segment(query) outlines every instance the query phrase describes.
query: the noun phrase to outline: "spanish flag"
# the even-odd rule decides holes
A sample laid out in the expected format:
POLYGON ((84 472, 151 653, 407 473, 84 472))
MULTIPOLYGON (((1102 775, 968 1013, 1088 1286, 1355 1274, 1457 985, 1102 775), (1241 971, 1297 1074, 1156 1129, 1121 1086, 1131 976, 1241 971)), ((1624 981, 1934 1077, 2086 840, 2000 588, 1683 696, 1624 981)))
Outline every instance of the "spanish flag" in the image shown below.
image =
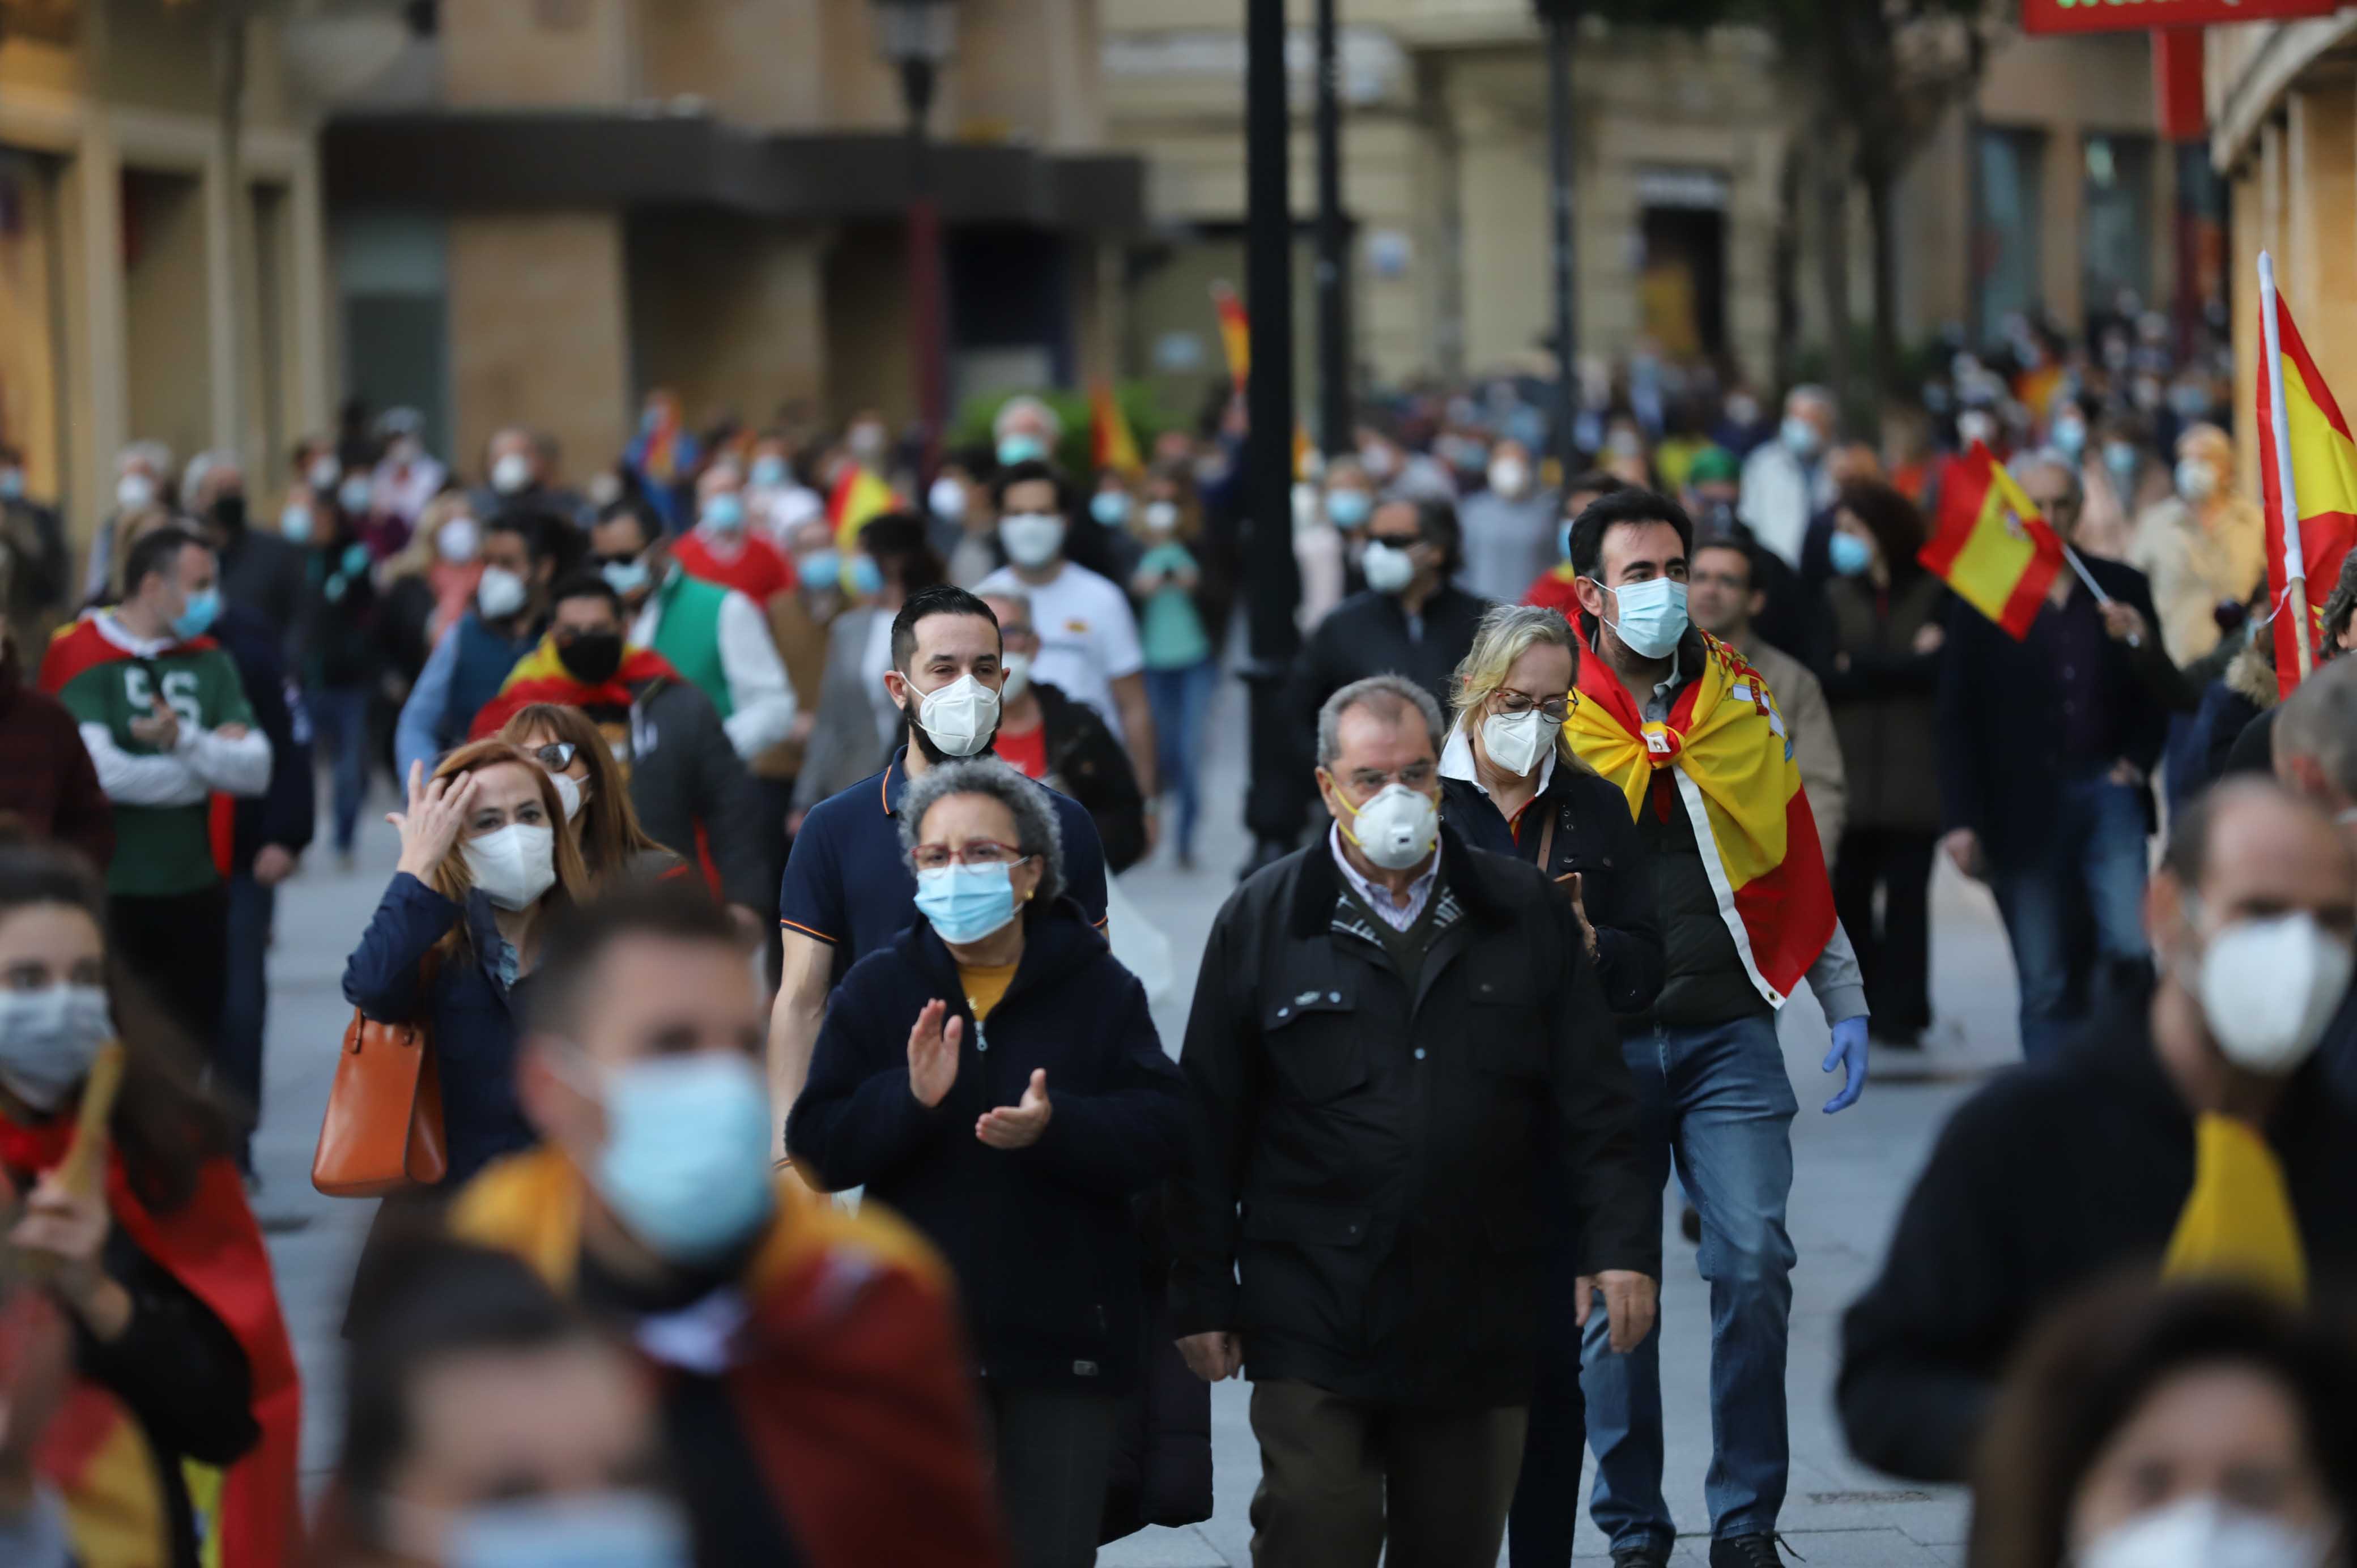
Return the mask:
POLYGON ((852 465, 836 482, 827 500, 827 515, 835 531, 837 549, 847 552, 856 551, 859 530, 873 518, 899 509, 899 499, 887 483, 861 466, 852 465))
POLYGON ((2274 299, 2300 550, 2308 587, 2309 626, 2299 629, 2288 611, 2284 498, 2272 443, 2274 413, 2269 375, 2255 375, 2258 430, 2270 453, 2261 461, 2269 588, 2279 612, 2275 620, 2276 670, 2280 693, 2287 696, 2299 681, 2299 663, 2295 638, 2304 630, 2312 650, 2319 635, 2323 607, 2338 581, 2343 560, 2357 539, 2357 448, 2347 422, 2295 326, 2287 303, 2277 295, 2274 299))
POLYGON ((1615 673, 1588 649, 1579 660, 1577 703, 1566 722, 1566 734, 1577 757, 1621 789, 1632 812, 1687 813, 1723 918, 1752 983, 1770 1005, 1781 1008, 1835 933, 1835 911, 1821 844, 1785 724, 1763 679, 1734 649, 1705 634, 1703 670, 1679 692, 1665 722, 1648 723, 1615 673))
POLYGON ((1245 306, 1230 285, 1222 280, 1211 284, 1211 294, 1217 316, 1224 354, 1235 390, 1241 393, 1248 382, 1250 365, 1250 338, 1249 319, 1245 306))
POLYGON ((1976 441, 1964 460, 1951 466, 1943 489, 1937 532, 1918 555, 1921 564, 1944 580, 1962 597, 2018 640, 2026 639, 2044 597, 2065 564, 2062 544, 2031 501, 1983 444, 1976 441))
POLYGON ((1143 463, 1130 425, 1109 383, 1098 381, 1091 389, 1092 461, 1097 471, 1112 471, 1132 478, 1143 471, 1143 463))

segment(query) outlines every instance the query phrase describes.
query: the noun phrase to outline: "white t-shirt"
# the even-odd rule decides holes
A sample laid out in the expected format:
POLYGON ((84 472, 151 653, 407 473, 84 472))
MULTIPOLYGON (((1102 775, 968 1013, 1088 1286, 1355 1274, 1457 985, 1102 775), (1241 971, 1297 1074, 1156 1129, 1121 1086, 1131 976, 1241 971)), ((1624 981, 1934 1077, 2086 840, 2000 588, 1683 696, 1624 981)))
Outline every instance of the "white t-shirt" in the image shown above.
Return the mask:
POLYGON ((1043 585, 1025 582, 1011 566, 994 573, 974 588, 979 595, 1006 592, 1027 595, 1041 646, 1033 664, 1033 677, 1096 709, 1118 738, 1123 735, 1121 719, 1112 691, 1112 682, 1142 671, 1144 663, 1136 621, 1126 596, 1110 579, 1067 561, 1054 580, 1043 585))

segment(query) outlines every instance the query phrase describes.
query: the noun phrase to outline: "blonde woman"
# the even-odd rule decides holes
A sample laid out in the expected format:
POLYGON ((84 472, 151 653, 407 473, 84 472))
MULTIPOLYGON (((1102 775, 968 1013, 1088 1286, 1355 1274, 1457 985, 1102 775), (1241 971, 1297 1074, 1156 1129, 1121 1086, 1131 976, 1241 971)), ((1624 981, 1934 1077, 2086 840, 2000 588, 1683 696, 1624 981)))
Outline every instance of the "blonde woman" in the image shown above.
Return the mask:
MULTIPOLYGON (((1617 1014, 1650 1009, 1663 978, 1663 947, 1649 858, 1622 793, 1575 759, 1563 733, 1576 693, 1579 645, 1560 612, 1529 606, 1499 606, 1485 614, 1452 685, 1455 718, 1440 759, 1444 816, 1470 846, 1535 863, 1571 899, 1608 1002, 1617 1014)), ((1568 1561, 1578 1501, 1577 1478, 1586 1436, 1578 1335, 1545 1337, 1531 1405, 1522 1475, 1510 1521, 1518 1557, 1528 1548, 1534 1561, 1568 1561)), ((1569 1321, 1578 1302, 1577 1244, 1566 1209, 1554 1210, 1542 1298, 1552 1321, 1569 1321)))

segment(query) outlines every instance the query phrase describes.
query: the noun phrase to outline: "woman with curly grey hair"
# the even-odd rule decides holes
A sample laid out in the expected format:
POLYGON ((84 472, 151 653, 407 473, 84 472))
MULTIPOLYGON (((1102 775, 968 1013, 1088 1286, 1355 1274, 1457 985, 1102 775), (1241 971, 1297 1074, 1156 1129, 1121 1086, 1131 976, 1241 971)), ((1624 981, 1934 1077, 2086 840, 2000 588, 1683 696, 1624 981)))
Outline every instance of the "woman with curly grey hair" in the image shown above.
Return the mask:
POLYGON ((1078 1568, 1093 1561, 1119 1402, 1141 1373, 1145 1316, 1131 1198, 1180 1166, 1187 1117, 1182 1081, 1160 1046, 1141 987, 1064 892, 1061 840, 1047 795, 996 759, 937 764, 910 784, 899 812, 903 849, 917 883, 915 922, 850 969, 830 1004, 805 1087, 788 1121, 788 1144, 799 1170, 826 1190, 862 1186, 920 1230, 951 1262, 968 1316, 1016 1561, 1026 1568, 1078 1568))

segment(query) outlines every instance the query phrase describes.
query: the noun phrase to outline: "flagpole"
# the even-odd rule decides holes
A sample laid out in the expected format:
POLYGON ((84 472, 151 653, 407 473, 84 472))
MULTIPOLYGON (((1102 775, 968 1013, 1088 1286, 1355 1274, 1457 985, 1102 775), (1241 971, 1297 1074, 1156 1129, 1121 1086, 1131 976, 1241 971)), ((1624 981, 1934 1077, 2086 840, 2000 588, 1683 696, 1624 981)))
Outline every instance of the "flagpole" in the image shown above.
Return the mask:
MULTIPOLYGON (((2061 546, 2064 557, 2080 580, 2100 605, 2108 605, 2114 602, 2093 575, 2074 548, 2065 542, 2061 546)), ((2142 636, 2131 634, 2126 640, 2129 647, 2140 649, 2142 645, 2142 636)))
POLYGON ((2278 484, 2289 613, 2294 617, 2298 674, 2302 681, 2311 673, 2313 660, 2310 620, 2284 383, 2276 275, 2271 253, 2262 250, 2257 262, 2261 298, 2264 348, 2270 400, 2271 435, 2278 484))

